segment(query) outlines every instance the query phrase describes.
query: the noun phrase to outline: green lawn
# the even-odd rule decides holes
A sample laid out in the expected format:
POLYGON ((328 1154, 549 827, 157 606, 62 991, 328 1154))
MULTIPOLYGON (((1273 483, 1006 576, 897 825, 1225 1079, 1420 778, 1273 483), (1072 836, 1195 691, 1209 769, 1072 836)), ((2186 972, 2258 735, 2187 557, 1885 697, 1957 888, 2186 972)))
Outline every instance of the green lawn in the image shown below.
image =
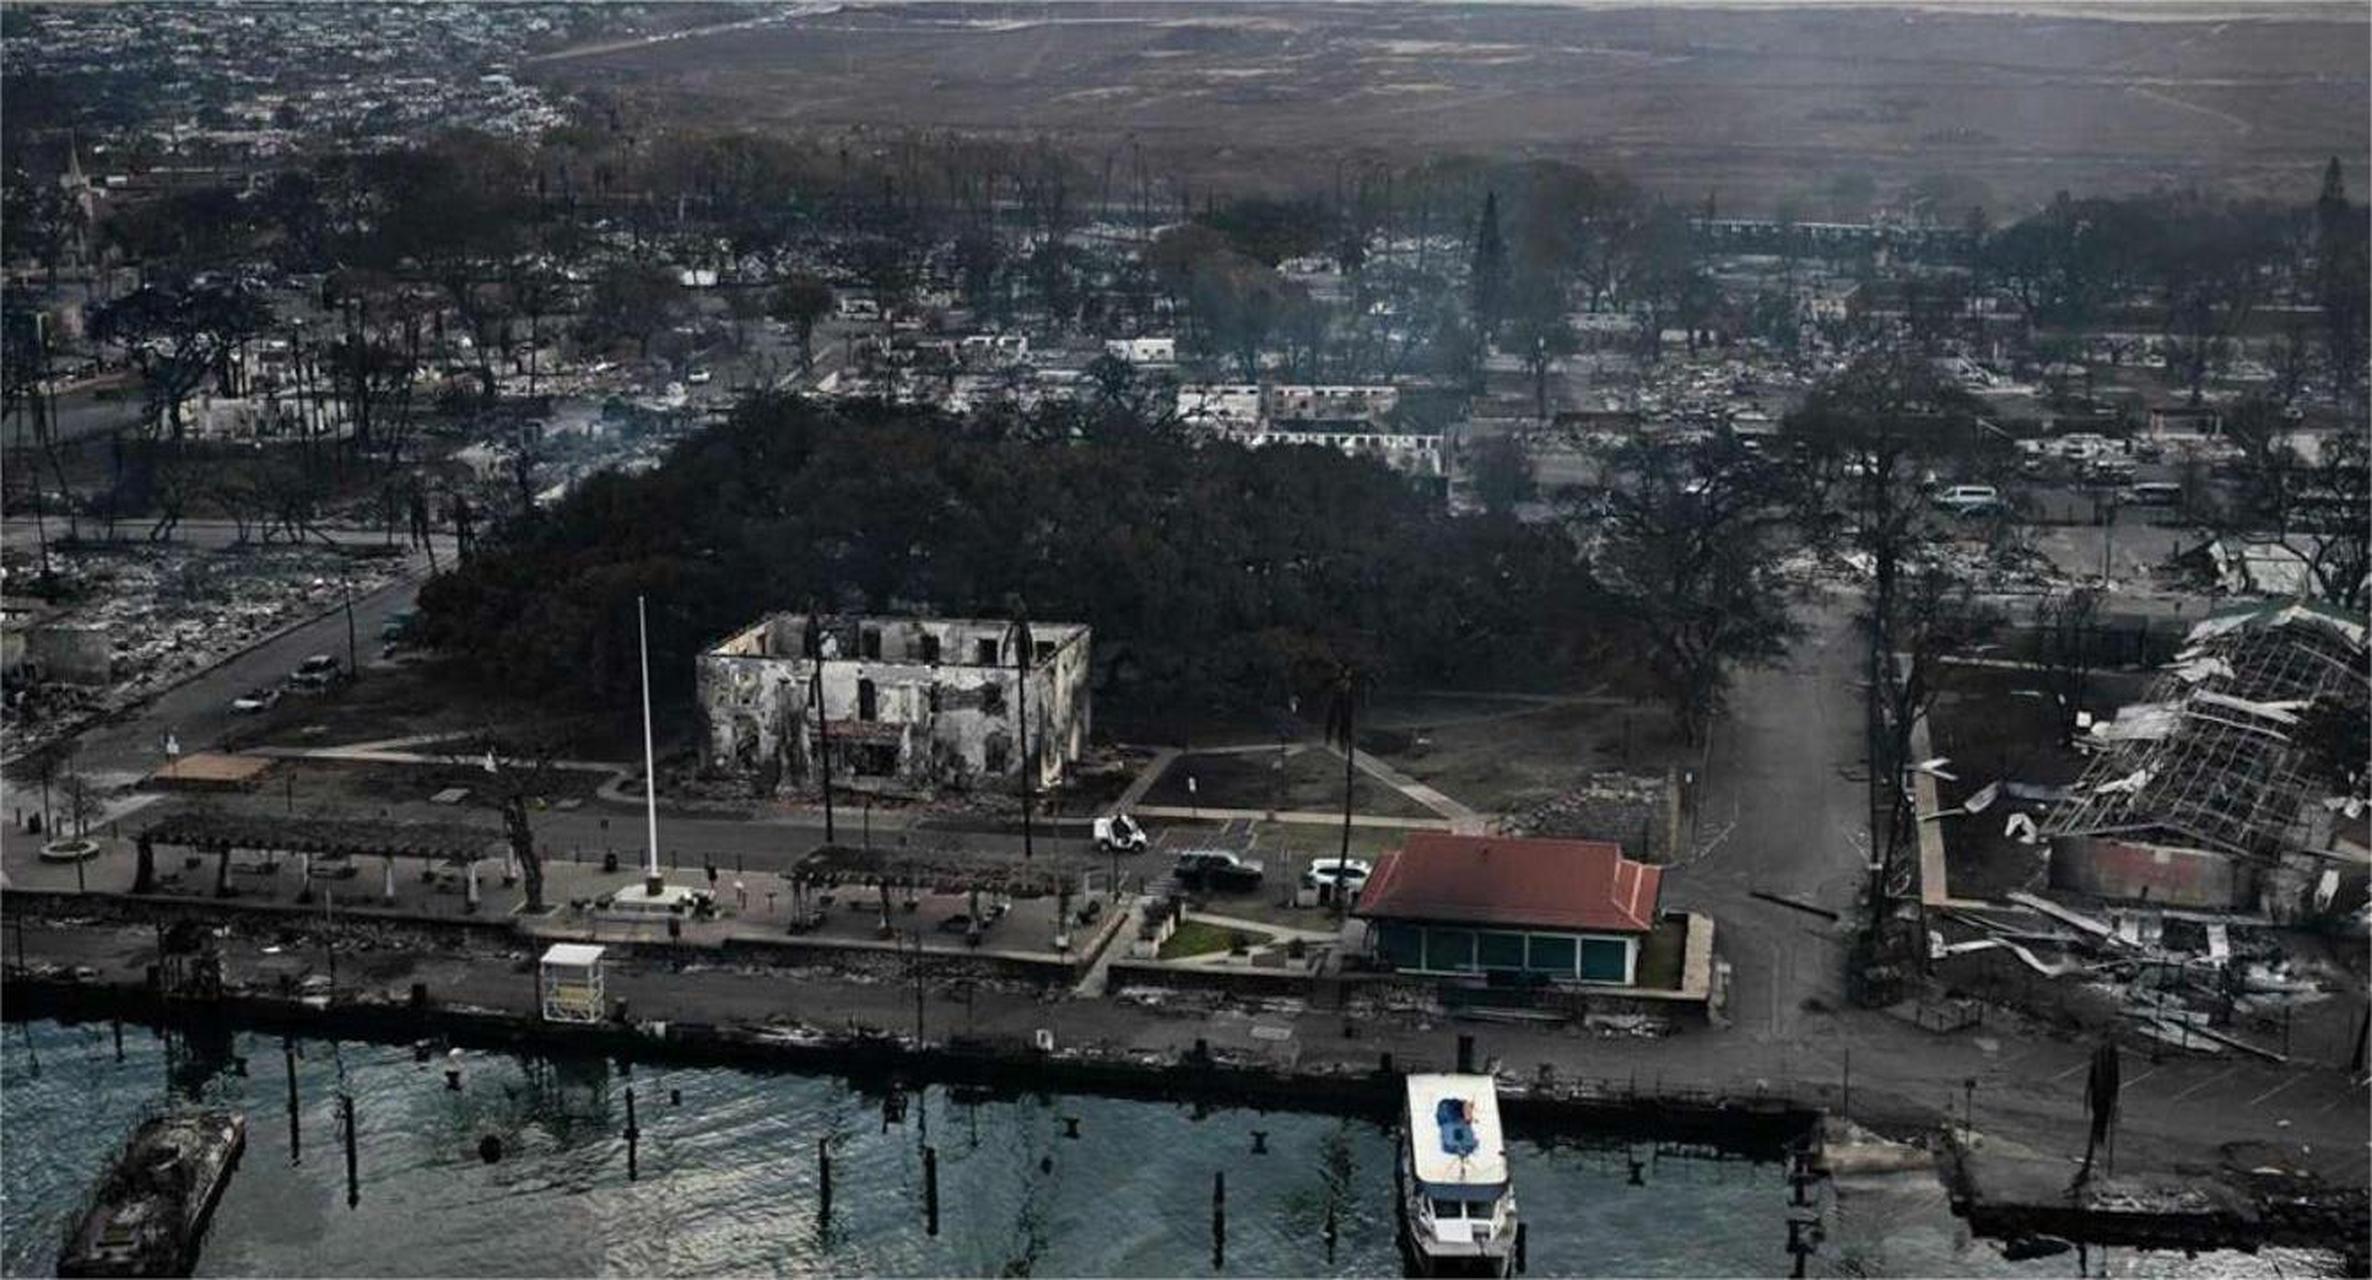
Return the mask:
POLYGON ((1271 935, 1191 920, 1182 921, 1160 949, 1158 959, 1171 960, 1231 950, 1235 945, 1255 946, 1269 941, 1271 935))

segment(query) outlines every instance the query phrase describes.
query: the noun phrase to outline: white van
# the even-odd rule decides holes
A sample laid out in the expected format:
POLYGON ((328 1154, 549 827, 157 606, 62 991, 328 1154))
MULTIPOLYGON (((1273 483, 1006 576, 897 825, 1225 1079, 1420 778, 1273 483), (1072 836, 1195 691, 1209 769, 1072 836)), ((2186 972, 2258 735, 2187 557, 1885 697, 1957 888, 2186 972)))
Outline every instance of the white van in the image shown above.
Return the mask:
POLYGON ((1964 484, 1945 487, 1934 496, 1933 503, 1937 509, 1953 515, 1968 516, 1991 514, 2002 510, 2004 505, 1996 488, 1990 485, 1964 484))

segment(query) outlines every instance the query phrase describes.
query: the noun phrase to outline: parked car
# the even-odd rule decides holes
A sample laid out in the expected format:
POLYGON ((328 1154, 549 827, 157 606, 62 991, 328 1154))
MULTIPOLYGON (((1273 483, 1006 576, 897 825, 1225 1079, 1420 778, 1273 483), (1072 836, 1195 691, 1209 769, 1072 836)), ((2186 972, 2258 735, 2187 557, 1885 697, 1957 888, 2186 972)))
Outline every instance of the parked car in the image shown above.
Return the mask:
POLYGON ((275 687, 258 688, 234 698, 230 705, 232 712, 239 714, 258 714, 273 707, 281 697, 281 690, 275 687))
POLYGON ((1339 886, 1353 894, 1359 893, 1372 873, 1372 864, 1364 860, 1356 859, 1340 860, 1326 856, 1313 864, 1303 873, 1302 882, 1304 887, 1322 891, 1339 886))
POLYGON ((1245 858, 1229 850, 1190 850, 1180 854, 1174 869, 1175 878, 1182 886, 1192 889, 1245 891, 1258 888, 1264 877, 1264 864, 1258 860, 1245 858))
POLYGON ((2115 485, 2131 483, 2136 473, 2138 465, 2130 459, 2115 457, 2095 457, 2085 464, 2084 478, 2089 483, 2099 485, 2115 485))
POLYGON ((2003 503, 1997 490, 1991 485, 1965 484, 1946 487, 1937 492, 1932 501, 1937 509, 1948 514, 1963 516, 1972 516, 1993 514, 2003 510, 2003 503))
POLYGON ((307 657, 295 668, 290 680, 290 687, 301 690, 314 690, 326 688, 335 683, 342 677, 343 672, 337 658, 326 654, 316 654, 307 657))
POLYGON ((1126 814, 1116 814, 1108 817, 1098 817, 1093 824, 1094 841, 1098 852, 1108 854, 1115 852, 1128 853, 1141 852, 1149 846, 1149 840, 1142 827, 1126 814))
POLYGON ((2179 504, 2183 494, 2183 486, 2176 482, 2153 481, 2137 483, 2131 486, 2127 496, 2129 502, 2136 505, 2171 506, 2179 504))

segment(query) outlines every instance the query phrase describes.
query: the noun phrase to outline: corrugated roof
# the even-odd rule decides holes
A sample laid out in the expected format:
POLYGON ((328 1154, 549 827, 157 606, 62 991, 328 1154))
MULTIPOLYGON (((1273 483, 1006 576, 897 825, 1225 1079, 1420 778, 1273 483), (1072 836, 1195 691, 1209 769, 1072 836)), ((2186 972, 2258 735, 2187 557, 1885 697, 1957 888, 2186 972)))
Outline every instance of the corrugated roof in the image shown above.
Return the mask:
POLYGON ((1361 893, 1356 914, 1369 919, 1406 919, 1617 932, 1646 932, 1653 928, 1660 890, 1661 868, 1624 858, 1619 845, 1603 841, 1454 835, 1435 832, 1412 832, 1401 850, 1385 855, 1361 893))

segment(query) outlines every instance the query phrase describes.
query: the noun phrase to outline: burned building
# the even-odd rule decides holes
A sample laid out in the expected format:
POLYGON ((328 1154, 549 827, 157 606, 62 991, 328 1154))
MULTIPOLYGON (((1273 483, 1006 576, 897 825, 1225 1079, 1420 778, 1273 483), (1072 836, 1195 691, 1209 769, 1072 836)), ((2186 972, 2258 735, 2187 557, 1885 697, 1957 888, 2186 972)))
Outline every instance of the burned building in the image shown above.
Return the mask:
POLYGON ((815 768, 828 743, 831 781, 840 786, 917 794, 1019 784, 1025 756, 1035 757, 1037 786, 1057 787, 1085 747, 1090 730, 1090 628, 1070 623, 1028 623, 1029 653, 1022 653, 1022 625, 1004 620, 817 616, 787 613, 769 616, 702 653, 696 663, 704 768, 713 776, 745 779, 763 792, 804 790, 822 781, 815 768), (820 687, 822 716, 813 701, 820 687))
POLYGON ((2325 700, 2360 708, 2367 696, 2366 629, 2363 619, 2318 604, 2273 602, 2237 606, 2193 626, 2186 647, 2156 680, 2147 701, 2127 706, 2092 729, 2093 763, 2048 820, 2051 887, 2105 899, 2219 911, 2258 909, 2277 921, 2293 921, 2362 904, 2368 860, 2350 833, 2362 811, 2359 797, 2332 796, 2304 747, 2309 710, 2325 700))

